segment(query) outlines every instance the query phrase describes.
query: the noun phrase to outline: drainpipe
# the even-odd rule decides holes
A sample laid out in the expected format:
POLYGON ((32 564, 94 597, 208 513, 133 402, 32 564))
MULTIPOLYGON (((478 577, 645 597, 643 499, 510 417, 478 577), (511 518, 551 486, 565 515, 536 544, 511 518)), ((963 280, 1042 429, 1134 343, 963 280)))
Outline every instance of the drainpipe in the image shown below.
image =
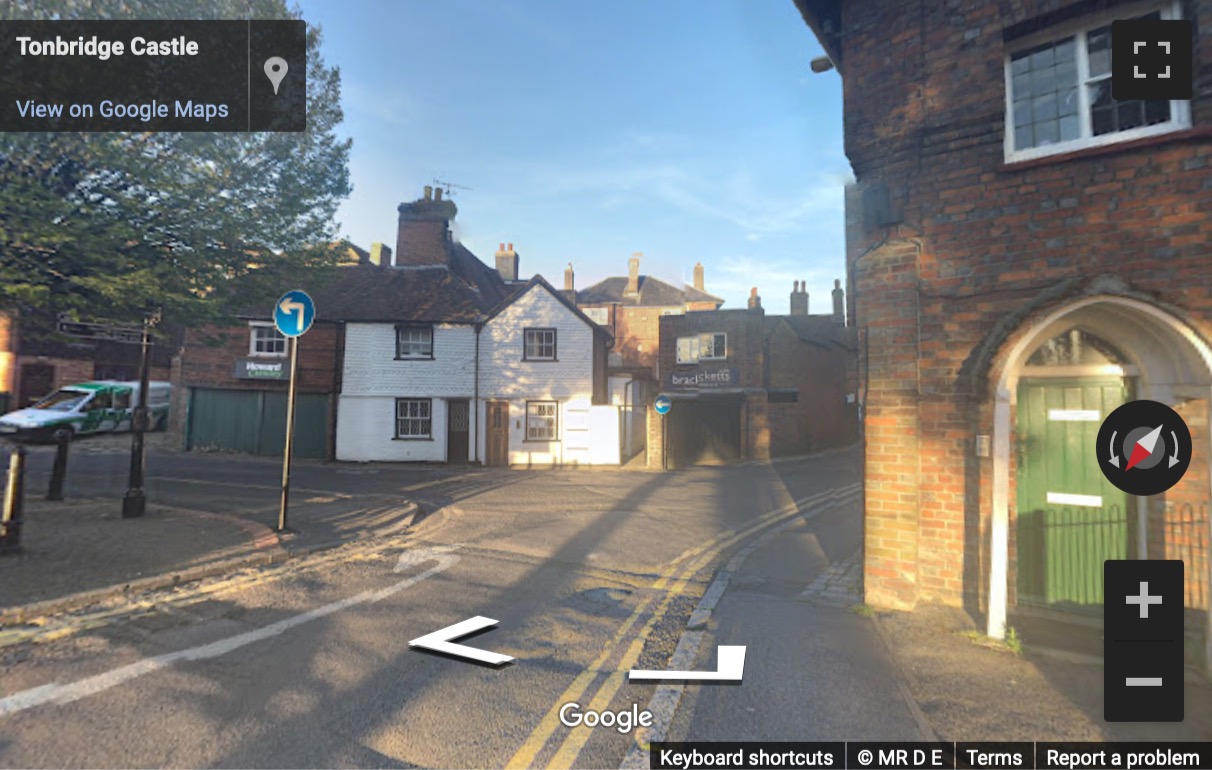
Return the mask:
POLYGON ((475 326, 475 347, 473 383, 474 391, 472 420, 473 418, 473 463, 480 465, 478 433, 479 422, 478 418, 480 405, 479 400, 480 344, 480 336, 483 324, 478 322, 475 326))

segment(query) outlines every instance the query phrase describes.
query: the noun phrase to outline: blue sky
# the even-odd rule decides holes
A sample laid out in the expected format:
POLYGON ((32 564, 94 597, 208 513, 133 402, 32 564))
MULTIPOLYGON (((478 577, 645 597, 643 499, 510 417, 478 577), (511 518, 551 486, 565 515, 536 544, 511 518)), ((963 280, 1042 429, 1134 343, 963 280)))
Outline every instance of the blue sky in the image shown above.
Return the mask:
POLYGON ((676 283, 689 283, 696 260, 704 264, 707 290, 725 298, 725 307, 744 307, 751 286, 758 286, 768 313, 786 313, 793 280, 807 280, 812 312, 828 312, 833 279, 843 277, 843 186, 852 176, 842 145, 841 84, 837 73, 812 74, 808 62, 822 51, 790 0, 612 0, 608 3, 552 0, 301 0, 304 19, 323 28, 325 61, 341 68, 346 134, 354 139, 351 163, 353 194, 338 212, 342 232, 364 248, 378 240, 395 247, 396 205, 420 197, 423 186, 439 179, 472 188, 455 191, 457 237, 489 265, 499 242, 513 242, 525 277, 537 272, 562 287, 564 266, 573 262, 578 289, 611 275, 625 275, 630 254, 642 251, 641 272, 676 283))

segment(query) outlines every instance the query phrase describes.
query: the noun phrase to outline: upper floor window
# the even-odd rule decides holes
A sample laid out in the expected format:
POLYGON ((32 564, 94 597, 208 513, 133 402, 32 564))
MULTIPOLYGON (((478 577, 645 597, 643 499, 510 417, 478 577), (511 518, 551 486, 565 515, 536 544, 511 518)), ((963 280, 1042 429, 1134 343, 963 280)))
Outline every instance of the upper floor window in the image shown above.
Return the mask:
POLYGON ((396 331, 396 359, 433 359, 433 327, 428 325, 415 325, 413 326, 397 326, 396 331))
POLYGON ((583 312, 594 322, 605 327, 609 322, 609 308, 603 307, 590 307, 583 308, 583 312))
POLYGON ((727 356, 726 333, 706 333, 687 337, 679 337, 677 341, 676 362, 680 364, 691 364, 706 360, 725 360, 727 356))
MULTIPOLYGON (((1141 100, 1115 101, 1111 95, 1111 18, 1101 17, 1098 21, 1044 41, 1034 36, 1029 44, 1008 53, 1005 68, 1007 99, 1005 151, 1007 161, 1018 161, 1182 130, 1191 125, 1188 102, 1161 100, 1141 100)), ((1138 19, 1180 19, 1180 3, 1171 3, 1138 19)))
POLYGON ((249 352, 251 356, 285 356, 287 352, 287 340, 272 323, 260 322, 250 322, 250 343, 249 352))
POLYGON ((524 353, 523 360, 532 361, 556 361, 556 343, 557 335, 555 329, 543 329, 529 328, 524 330, 524 353))

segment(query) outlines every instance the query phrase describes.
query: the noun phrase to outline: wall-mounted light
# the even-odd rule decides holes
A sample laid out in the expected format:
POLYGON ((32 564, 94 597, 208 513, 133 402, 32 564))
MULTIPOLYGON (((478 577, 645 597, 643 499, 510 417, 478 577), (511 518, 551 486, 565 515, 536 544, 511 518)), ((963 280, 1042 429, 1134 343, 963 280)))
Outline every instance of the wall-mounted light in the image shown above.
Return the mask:
POLYGON ((820 56, 811 61, 810 66, 813 72, 818 74, 829 71, 834 68, 834 64, 828 56, 820 56))

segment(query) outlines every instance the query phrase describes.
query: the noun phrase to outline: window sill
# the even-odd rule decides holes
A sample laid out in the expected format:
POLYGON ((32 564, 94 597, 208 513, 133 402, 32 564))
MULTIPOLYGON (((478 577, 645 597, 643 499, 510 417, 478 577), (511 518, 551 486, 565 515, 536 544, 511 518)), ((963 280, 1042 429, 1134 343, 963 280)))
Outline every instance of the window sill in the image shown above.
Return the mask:
POLYGON ((1009 173, 1065 162, 1118 153, 1172 142, 1195 141, 1212 138, 1212 126, 1201 126, 1122 142, 1115 142, 1099 146, 1083 148, 1025 160, 1003 162, 998 171, 1009 173))
POLYGON ((403 437, 397 436, 392 438, 393 441, 432 441, 435 439, 431 436, 427 437, 403 437))
POLYGON ((561 439, 523 439, 523 443, 538 444, 546 444, 561 443, 561 439))
POLYGON ((250 358, 269 359, 279 359, 288 357, 288 353, 282 352, 284 353, 251 353, 247 356, 250 358))
POLYGON ((434 356, 418 356, 414 357, 408 356, 403 357, 399 356, 395 356, 394 360, 399 361, 431 361, 435 360, 434 356))
POLYGON ((560 359, 552 358, 546 358, 534 359, 523 357, 522 361, 530 363, 558 363, 560 359))

